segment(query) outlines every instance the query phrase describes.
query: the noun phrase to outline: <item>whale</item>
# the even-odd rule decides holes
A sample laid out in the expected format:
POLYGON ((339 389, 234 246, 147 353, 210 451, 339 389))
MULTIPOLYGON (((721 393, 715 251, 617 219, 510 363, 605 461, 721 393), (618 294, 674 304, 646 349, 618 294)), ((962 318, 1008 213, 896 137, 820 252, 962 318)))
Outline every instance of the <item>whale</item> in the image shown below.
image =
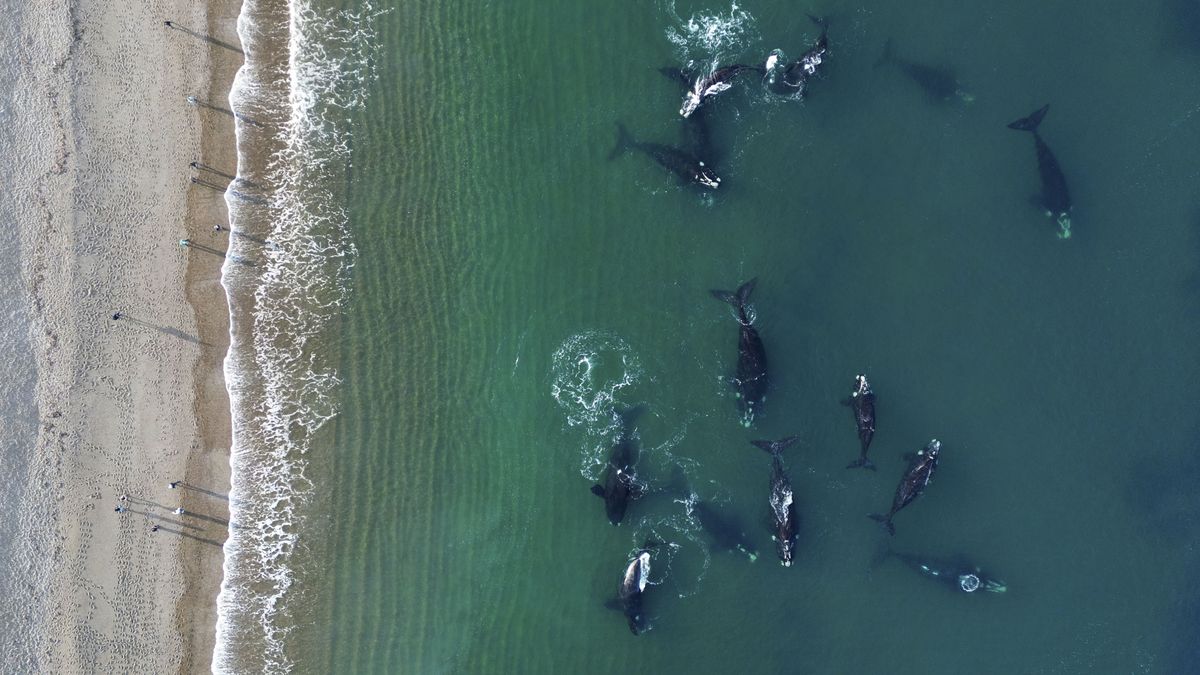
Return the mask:
POLYGON ((739 64, 734 64, 728 66, 720 67, 709 73, 696 78, 689 89, 685 94, 679 113, 682 117, 686 118, 693 114, 707 97, 711 97, 732 88, 732 82, 737 75, 746 70, 763 72, 761 67, 739 64))
POLYGON ((649 630, 649 622, 643 611, 643 598, 649 583, 651 551, 659 543, 648 541, 634 555, 626 565, 619 584, 617 602, 627 621, 631 632, 636 636, 649 630))
POLYGON ((624 126, 617 122, 618 137, 617 144, 609 155, 609 160, 613 160, 632 148, 638 150, 675 174, 686 183, 693 183, 707 189, 716 190, 720 185, 721 179, 711 167, 698 157, 688 152, 672 146, 636 141, 624 126))
POLYGON ((621 426, 618 436, 611 449, 609 458, 600 481, 591 487, 591 492, 603 500, 607 517, 613 525, 620 525, 625 515, 629 502, 639 498, 644 494, 644 485, 636 478, 635 467, 638 456, 634 423, 637 417, 643 411, 641 406, 613 412, 619 418, 621 426))
MULTIPOLYGON (((713 143, 708 121, 708 113, 710 109, 706 106, 699 109, 687 117, 682 119, 683 129, 683 145, 682 150, 695 156, 705 158, 706 162, 717 164, 722 160, 719 151, 713 143)), ((691 78, 688 72, 675 67, 665 67, 658 69, 664 76, 676 83, 681 83, 686 87, 690 86, 691 78)))
POLYGON ((876 470, 875 465, 868 459, 867 454, 875 429, 875 396, 865 374, 860 374, 855 377, 854 389, 849 397, 843 403, 851 408, 854 415, 857 435, 860 441, 861 455, 858 459, 848 464, 846 468, 861 468, 876 470))
MULTIPOLYGON (((784 66, 781 74, 776 81, 783 86, 785 92, 790 89, 793 93, 803 95, 806 91, 809 80, 816 75, 828 56, 828 40, 827 36, 828 24, 826 20, 809 15, 812 21, 821 27, 822 31, 816 42, 797 59, 784 66)), ((768 63, 773 63, 772 59, 768 56, 768 63)))
POLYGON ((687 507, 689 515, 693 517, 707 536, 712 551, 738 552, 747 556, 751 562, 756 561, 758 556, 757 548, 746 534, 739 518, 715 502, 703 499, 688 486, 686 477, 680 467, 676 466, 673 478, 674 491, 687 507))
POLYGON ((1047 216, 1053 219, 1059 227, 1057 235, 1060 239, 1070 239, 1072 232, 1071 214, 1072 204, 1066 178, 1054 154, 1038 133, 1038 129, 1048 111, 1049 103, 1027 116, 1008 124, 1009 129, 1032 132, 1034 140, 1042 189, 1038 202, 1045 211, 1047 216))
POLYGON ((733 292, 722 290, 711 290, 710 293, 716 298, 733 306, 739 323, 738 356, 736 375, 732 382, 736 391, 742 426, 748 427, 752 424, 760 408, 765 400, 768 387, 768 368, 765 347, 747 312, 747 304, 756 284, 756 279, 751 279, 740 286, 733 292))
POLYGON ((798 441, 795 435, 775 441, 763 440, 755 440, 750 442, 772 455, 772 465, 770 477, 770 503, 774 525, 774 534, 772 538, 776 543, 777 553, 783 566, 790 567, 794 559, 797 535, 797 516, 795 508, 793 490, 782 464, 781 452, 798 441))
POLYGON ((983 571, 981 567, 971 562, 964 556, 957 556, 947 559, 938 559, 896 552, 889 550, 886 555, 898 559, 910 568, 926 577, 939 582, 956 592, 967 593, 975 593, 979 591, 994 593, 1002 593, 1007 591, 1007 585, 1004 581, 990 576, 983 571))
POLYGON ((887 514, 868 514, 871 519, 881 522, 890 535, 896 534, 892 520, 894 515, 921 495, 930 482, 938 463, 941 444, 937 439, 933 439, 921 450, 914 454, 908 456, 909 464, 896 490, 891 508, 887 514))
POLYGON ((928 98, 935 103, 942 103, 958 100, 969 104, 975 97, 965 91, 954 73, 948 68, 912 61, 896 55, 893 48, 893 41, 889 38, 886 43, 883 54, 875 63, 876 68, 887 65, 895 67, 921 88, 928 98))

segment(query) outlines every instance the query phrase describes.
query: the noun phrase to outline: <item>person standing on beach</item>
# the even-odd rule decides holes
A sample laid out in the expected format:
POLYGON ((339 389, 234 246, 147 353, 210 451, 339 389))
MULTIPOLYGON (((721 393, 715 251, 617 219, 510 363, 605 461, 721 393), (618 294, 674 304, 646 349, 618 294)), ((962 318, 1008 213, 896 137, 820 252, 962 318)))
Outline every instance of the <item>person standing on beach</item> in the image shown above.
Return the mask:
POLYGON ((168 483, 169 490, 170 489, 176 489, 178 485, 179 485, 181 481, 173 481, 168 483))

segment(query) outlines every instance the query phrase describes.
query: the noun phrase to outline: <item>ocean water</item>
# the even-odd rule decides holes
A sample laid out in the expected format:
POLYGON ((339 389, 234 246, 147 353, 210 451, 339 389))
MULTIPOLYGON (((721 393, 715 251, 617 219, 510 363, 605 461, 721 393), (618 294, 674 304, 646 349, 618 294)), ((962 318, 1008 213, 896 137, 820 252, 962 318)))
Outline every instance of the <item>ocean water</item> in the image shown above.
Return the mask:
POLYGON ((985 673, 1198 672, 1197 515, 1200 292, 1200 199, 1194 155, 1200 132, 1200 10, 1184 0, 1085 8, 1075 2, 920 2, 897 8, 846 2, 534 2, 247 0, 240 26, 249 57, 231 99, 243 116, 267 122, 238 132, 267 151, 244 158, 238 173, 258 186, 231 197, 236 251, 224 274, 234 302, 235 344, 226 366, 234 401, 233 522, 218 624, 217 670, 232 672, 792 672, 985 673), (704 106, 721 189, 703 195, 635 151, 609 159, 621 121, 638 140, 683 145, 682 87, 657 71, 665 65, 759 63, 774 48, 795 59, 820 33, 806 13, 828 18, 829 60, 803 100, 771 94, 753 74, 704 106), (770 358, 772 386, 761 417, 743 429, 727 378, 735 369, 738 323, 709 292, 753 279, 753 316, 770 358), (591 492, 621 427, 614 413, 634 405, 644 496, 614 528, 591 492), (767 522, 769 458, 748 441, 796 434, 801 441, 784 455, 801 521, 795 565, 777 564, 767 522), (1005 126, 1049 102, 1040 132, 1064 168, 1075 204, 1069 241, 1029 201, 1039 188, 1033 139, 1005 126), (957 594, 885 555, 889 550, 930 559, 964 556, 1008 583, 1006 594, 957 594), (894 538, 865 516, 888 507, 908 454, 935 437, 943 442, 941 466, 925 494, 896 517, 894 538), (606 608, 630 557, 648 539, 658 540, 645 606, 653 629, 634 637, 620 613, 606 608), (674 477, 682 472, 691 491, 741 519, 759 559, 711 549, 674 477), (869 374, 879 401, 873 472, 845 470, 858 451, 851 415, 839 403, 860 371, 869 374), (953 70, 974 101, 934 102, 897 66, 877 63, 889 38, 900 57, 953 70))

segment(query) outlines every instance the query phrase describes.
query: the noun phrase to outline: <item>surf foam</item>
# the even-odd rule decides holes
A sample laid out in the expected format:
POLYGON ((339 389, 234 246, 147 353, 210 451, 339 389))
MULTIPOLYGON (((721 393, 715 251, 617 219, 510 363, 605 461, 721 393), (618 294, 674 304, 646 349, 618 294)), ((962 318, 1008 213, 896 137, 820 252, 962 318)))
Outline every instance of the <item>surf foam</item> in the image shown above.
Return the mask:
POLYGON ((226 546, 213 660, 213 672, 289 672, 294 666, 286 646, 296 621, 296 576, 303 566, 305 506, 319 477, 309 476, 309 454, 321 428, 338 414, 337 375, 331 325, 350 296, 349 277, 356 255, 341 192, 350 158, 350 113, 364 105, 374 74, 375 35, 372 21, 378 14, 368 4, 361 12, 319 12, 309 0, 289 0, 285 19, 259 0, 245 0, 238 21, 238 33, 247 55, 229 96, 231 109, 237 112, 239 183, 247 162, 245 140, 257 117, 281 120, 272 140, 280 149, 272 156, 262 184, 272 186, 262 200, 248 200, 230 190, 225 193, 231 224, 230 255, 223 266, 222 281, 231 309, 231 346, 224 364, 233 424, 231 456, 230 533, 226 546), (287 64, 269 63, 260 55, 286 42, 287 64), (241 231, 263 232, 269 226, 267 239, 236 235, 241 231))

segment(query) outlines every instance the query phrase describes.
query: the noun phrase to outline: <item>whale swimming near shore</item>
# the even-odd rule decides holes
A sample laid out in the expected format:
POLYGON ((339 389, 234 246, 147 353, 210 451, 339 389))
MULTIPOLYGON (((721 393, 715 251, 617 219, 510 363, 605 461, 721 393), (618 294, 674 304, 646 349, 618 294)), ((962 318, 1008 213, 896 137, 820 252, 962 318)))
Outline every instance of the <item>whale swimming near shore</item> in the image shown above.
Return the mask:
POLYGON ((738 359, 736 375, 733 381, 737 394, 742 426, 748 427, 752 424, 758 411, 765 399, 768 386, 768 369, 764 345, 747 312, 747 305, 756 283, 756 278, 743 283, 735 292, 720 290, 709 291, 714 297, 731 305, 736 311, 736 317, 740 325, 738 345, 738 359))
POLYGON ((1055 156, 1038 132, 1038 128, 1048 111, 1049 103, 1027 116, 1007 125, 1010 129, 1028 131, 1033 134, 1042 188, 1039 202, 1048 216, 1055 220, 1060 229, 1057 235, 1060 239, 1069 239, 1072 233, 1070 212, 1072 205, 1066 178, 1055 156))
POLYGON ((618 588, 618 604, 627 619, 630 630, 634 635, 639 635, 649 629, 649 623, 643 611, 643 598, 649 581, 651 557, 651 550, 660 544, 657 542, 647 541, 642 548, 635 552, 634 557, 627 563, 618 588))
POLYGON ((975 97, 966 92, 952 71, 944 67, 925 64, 909 60, 896 55, 893 48, 893 41, 889 38, 886 43, 883 54, 875 63, 876 68, 886 65, 894 66, 920 87, 933 102, 944 103, 957 99, 969 104, 975 97))
POLYGON ((797 436, 791 436, 776 441, 758 440, 751 441, 752 444, 768 452, 772 457, 772 466, 770 478, 770 502, 775 529, 774 539, 781 564, 789 568, 793 563, 797 534, 797 518, 794 502, 794 493, 781 461, 782 451, 797 442, 797 436))
POLYGON ((848 464, 846 468, 863 468, 875 470, 875 465, 868 459, 867 454, 875 429, 875 396, 865 375, 861 373, 855 377, 854 389, 849 398, 842 402, 851 408, 854 414, 857 434, 860 441, 861 451, 860 458, 848 464))
POLYGON ((763 72, 762 67, 738 64, 721 67, 708 74, 697 77, 692 84, 690 89, 686 92, 679 113, 684 118, 690 116, 698 109, 705 98, 714 96, 731 88, 733 79, 742 72, 747 70, 763 72))
POLYGON ((694 183, 706 188, 715 190, 720 186, 721 178, 701 159, 687 152, 671 146, 636 141, 624 126, 617 122, 618 137, 617 144, 609 155, 609 160, 615 159, 631 148, 635 149, 645 154, 659 164, 673 172, 682 180, 688 183, 694 183))
MULTIPOLYGON (((796 94, 804 95, 809 80, 815 76, 828 55, 828 40, 827 36, 828 26, 827 20, 808 15, 812 21, 821 27, 822 31, 816 42, 799 58, 783 67, 782 73, 777 77, 768 71, 768 78, 770 83, 781 85, 784 91, 790 91, 796 94)), ((772 71, 778 60, 778 52, 774 52, 767 58, 767 70, 772 71)))
POLYGON ((618 437, 613 445, 601 482, 594 484, 591 489, 592 493, 604 500, 606 516, 613 525, 620 525, 625 515, 629 502, 642 497, 645 488, 637 479, 634 468, 637 461, 638 451, 634 435, 635 431, 634 423, 644 408, 638 406, 621 411, 615 411, 614 415, 620 417, 621 427, 618 437))
POLYGON ((986 575, 980 567, 961 556, 943 560, 896 552, 889 548, 883 557, 894 557, 910 568, 927 577, 942 583, 956 592, 973 593, 980 590, 993 593, 1002 593, 1008 591, 1005 581, 986 575))
POLYGON ((924 449, 909 457, 909 465, 896 490, 890 511, 886 514, 869 514, 870 518, 882 523, 889 534, 894 535, 895 529, 892 520, 895 514, 920 496, 931 480, 933 473, 937 466, 941 445, 937 439, 933 439, 924 449))
POLYGON ((757 548, 746 534, 740 520, 736 516, 712 501, 703 499, 688 486, 686 477, 680 467, 676 465, 672 481, 674 491, 683 502, 688 510, 688 514, 693 517, 707 535, 710 543, 710 549, 732 552, 736 551, 746 555, 751 562, 756 561, 758 554, 757 548))

